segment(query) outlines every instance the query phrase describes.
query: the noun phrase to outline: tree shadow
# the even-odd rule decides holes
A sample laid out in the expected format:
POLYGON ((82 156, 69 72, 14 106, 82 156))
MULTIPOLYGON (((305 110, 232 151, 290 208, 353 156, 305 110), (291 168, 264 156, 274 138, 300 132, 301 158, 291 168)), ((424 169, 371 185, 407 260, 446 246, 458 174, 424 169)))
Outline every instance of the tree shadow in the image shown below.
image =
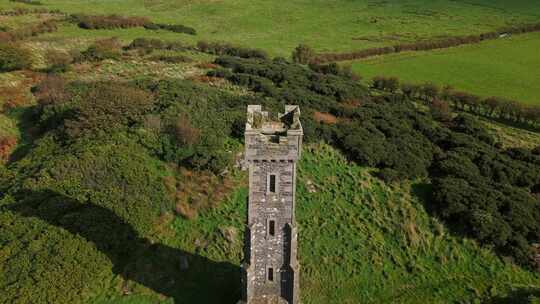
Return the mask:
POLYGON ((16 126, 19 131, 21 135, 20 141, 15 150, 11 154, 9 158, 8 163, 12 163, 23 158, 25 156, 30 152, 34 144, 34 141, 41 136, 35 124, 38 118, 36 116, 36 106, 30 106, 26 107, 21 107, 13 109, 8 112, 8 116, 16 121, 17 121, 16 126))
POLYGON ((15 196, 20 198, 20 202, 6 207, 12 211, 27 217, 34 217, 78 235, 95 244, 98 250, 108 256, 113 265, 113 272, 121 276, 125 279, 140 283, 156 292, 173 298, 176 303, 235 303, 241 298, 241 272, 239 266, 226 262, 217 262, 201 256, 161 244, 156 244, 144 238, 140 237, 133 227, 110 210, 91 203, 78 201, 74 199, 52 191, 47 190, 38 192, 30 191, 19 193, 15 196))

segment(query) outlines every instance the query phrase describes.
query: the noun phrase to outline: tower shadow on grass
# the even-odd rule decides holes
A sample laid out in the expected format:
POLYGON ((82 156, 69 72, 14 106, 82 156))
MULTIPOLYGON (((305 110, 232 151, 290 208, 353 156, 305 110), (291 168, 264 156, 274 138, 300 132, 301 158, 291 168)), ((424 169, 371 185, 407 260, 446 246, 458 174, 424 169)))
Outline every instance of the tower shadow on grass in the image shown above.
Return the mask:
POLYGON ((16 195, 21 198, 19 203, 8 206, 10 210, 26 217, 34 217, 78 235, 95 244, 98 250, 108 256, 113 265, 113 272, 121 276, 125 279, 139 283, 156 292, 173 298, 176 303, 196 304, 203 303, 234 303, 241 298, 241 272, 239 266, 225 262, 217 262, 201 256, 161 244, 155 244, 146 239, 139 237, 137 232, 125 221, 110 210, 94 204, 80 202, 74 199, 49 190, 37 192, 27 191, 16 195))

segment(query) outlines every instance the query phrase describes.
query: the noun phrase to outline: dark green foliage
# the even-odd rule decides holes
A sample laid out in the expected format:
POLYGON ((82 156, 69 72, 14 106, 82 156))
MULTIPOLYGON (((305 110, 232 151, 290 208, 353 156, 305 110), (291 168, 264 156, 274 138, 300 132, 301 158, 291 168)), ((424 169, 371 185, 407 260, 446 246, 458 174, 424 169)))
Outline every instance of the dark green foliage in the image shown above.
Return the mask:
POLYGON ((373 79, 372 83, 372 87, 379 90, 382 90, 391 92, 395 92, 400 86, 399 81, 396 77, 388 77, 378 76, 373 79))
POLYGON ((406 102, 396 103, 382 102, 384 103, 369 103, 357 109, 354 114, 355 122, 338 129, 339 138, 338 142, 351 157, 364 164, 381 168, 389 168, 395 171, 386 171, 385 175, 393 179, 397 176, 411 178, 426 177, 433 158, 435 147, 423 134, 416 129, 418 124, 426 124, 427 118, 418 113, 411 104, 406 102))
POLYGON ((65 130, 69 137, 77 137, 86 134, 108 132, 112 130, 130 126, 141 121, 143 114, 151 110, 153 106, 153 99, 151 95, 139 89, 125 85, 113 83, 97 83, 85 87, 84 90, 80 95, 81 100, 74 105, 74 117, 65 121, 65 130))
POLYGON ((296 47, 292 54, 292 58, 293 62, 301 64, 308 64, 315 55, 315 54, 314 50, 310 47, 304 44, 300 44, 300 45, 296 47))
MULTIPOLYGON (((189 82, 167 81, 163 81, 148 85, 157 96, 157 106, 161 115, 161 119, 164 126, 164 132, 160 137, 158 146, 152 149, 166 161, 173 161, 201 169, 207 168, 217 171, 222 169, 228 162, 231 156, 226 151, 225 146, 227 137, 233 133, 232 128, 243 114, 248 101, 247 99, 241 99, 201 86, 196 86, 189 82), (189 125, 198 135, 198 141, 182 140, 177 136, 178 126, 182 117, 189 120, 189 125)), ((237 135, 242 131, 236 130, 237 135)), ((243 127, 238 123, 237 127, 243 127)))
POLYGON ((346 101, 364 98, 367 94, 366 88, 351 79, 331 74, 324 74, 318 73, 299 65, 289 64, 285 62, 250 59, 242 59, 231 57, 219 57, 215 63, 231 69, 233 74, 221 73, 236 84, 247 86, 267 96, 293 104, 298 104, 306 108, 312 108, 327 111, 336 105, 335 101, 346 101))
POLYGON ((23 48, 16 45, 10 44, 4 44, 0 43, 0 72, 5 72, 17 70, 30 68, 32 61, 31 53, 27 50, 23 48))
POLYGON ((202 52, 217 55, 223 55, 234 56, 244 58, 251 58, 268 59, 268 54, 264 50, 251 48, 247 48, 233 45, 229 43, 223 42, 215 42, 199 41, 197 44, 197 49, 202 52))
POLYGON ((310 63, 309 68, 318 73, 327 74, 331 74, 339 76, 343 76, 347 78, 350 78, 354 80, 358 80, 361 78, 353 72, 350 65, 339 65, 336 63, 324 64, 310 63))
POLYGON ((540 241, 540 198, 530 194, 540 182, 540 157, 525 149, 513 149, 506 151, 501 151, 493 145, 494 141, 472 117, 462 117, 455 118, 453 130, 457 133, 438 142, 446 152, 434 163, 433 174, 438 177, 434 180, 433 201, 439 214, 456 229, 472 236, 484 243, 494 245, 499 252, 514 257, 517 263, 528 264, 530 260, 530 246, 540 241))
MULTIPOLYGON (((84 302, 95 292, 108 288, 113 275, 111 270, 112 264, 106 255, 96 250, 93 244, 87 241, 79 235, 73 234, 61 228, 49 225, 37 217, 24 217, 17 213, 10 211, 4 206, 6 199, 0 203, 0 248, 2 248, 0 258, 0 302, 17 304, 38 303, 77 303, 84 302)), ((49 198, 45 197, 33 198, 44 204, 49 198)), ((72 221, 76 218, 72 217, 68 220, 72 221)))
POLYGON ((135 38, 126 49, 140 49, 145 51, 149 53, 155 50, 159 50, 163 49, 170 50, 181 51, 189 49, 189 47, 178 41, 172 42, 167 42, 159 39, 151 38, 135 38))
POLYGON ((179 24, 165 24, 153 23, 149 23, 144 25, 145 28, 151 30, 157 30, 161 29, 173 32, 179 33, 183 33, 191 35, 196 35, 196 31, 194 28, 186 26, 179 24))

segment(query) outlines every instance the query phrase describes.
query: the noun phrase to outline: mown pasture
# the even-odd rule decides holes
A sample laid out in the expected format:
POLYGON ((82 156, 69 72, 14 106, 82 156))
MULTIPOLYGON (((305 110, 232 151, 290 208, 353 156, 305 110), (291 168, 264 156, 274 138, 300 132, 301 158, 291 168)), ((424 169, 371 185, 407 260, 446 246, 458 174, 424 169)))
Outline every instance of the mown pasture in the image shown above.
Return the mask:
POLYGON ((490 41, 486 41, 479 44, 462 46, 448 49, 423 52, 410 52, 377 57, 351 62, 353 69, 368 80, 376 75, 395 76, 406 82, 419 83, 432 82, 442 86, 450 85, 457 89, 483 96, 498 96, 512 99, 529 104, 540 104, 540 57, 537 52, 540 47, 540 33, 532 33, 490 41))

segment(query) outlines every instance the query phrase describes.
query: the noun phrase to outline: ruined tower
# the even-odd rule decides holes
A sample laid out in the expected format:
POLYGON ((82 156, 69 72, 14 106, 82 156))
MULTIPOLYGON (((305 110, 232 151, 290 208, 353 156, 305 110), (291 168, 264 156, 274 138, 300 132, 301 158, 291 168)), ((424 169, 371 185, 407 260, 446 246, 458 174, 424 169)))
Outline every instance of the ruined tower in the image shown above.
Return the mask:
POLYGON ((245 246, 244 278, 245 288, 245 299, 248 304, 299 304, 299 266, 297 260, 297 230, 295 220, 295 207, 296 163, 300 156, 303 133, 299 118, 300 112, 298 106, 290 105, 285 106, 285 112, 272 117, 258 105, 249 105, 247 112, 247 120, 245 134, 245 158, 249 171, 249 188, 248 213, 245 246))

